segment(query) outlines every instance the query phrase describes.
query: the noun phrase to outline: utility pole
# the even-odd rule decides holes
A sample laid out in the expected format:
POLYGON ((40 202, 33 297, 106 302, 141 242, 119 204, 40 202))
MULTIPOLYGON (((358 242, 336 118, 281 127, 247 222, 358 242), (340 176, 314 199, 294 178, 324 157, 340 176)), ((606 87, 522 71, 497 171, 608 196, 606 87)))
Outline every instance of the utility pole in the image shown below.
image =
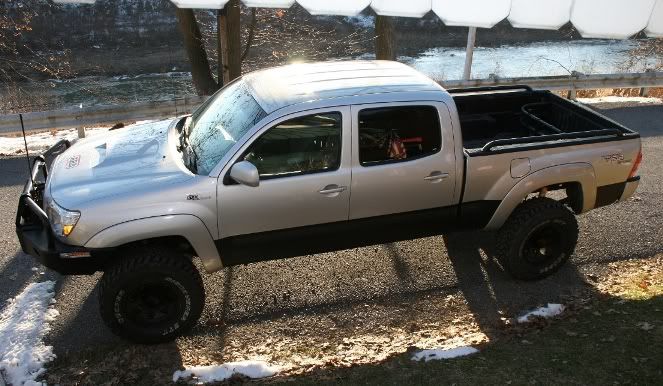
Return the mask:
POLYGON ((471 77, 471 70, 473 59, 473 55, 475 43, 476 39, 477 27, 469 27, 467 42, 466 52, 466 56, 464 68, 463 79, 468 81, 471 77))

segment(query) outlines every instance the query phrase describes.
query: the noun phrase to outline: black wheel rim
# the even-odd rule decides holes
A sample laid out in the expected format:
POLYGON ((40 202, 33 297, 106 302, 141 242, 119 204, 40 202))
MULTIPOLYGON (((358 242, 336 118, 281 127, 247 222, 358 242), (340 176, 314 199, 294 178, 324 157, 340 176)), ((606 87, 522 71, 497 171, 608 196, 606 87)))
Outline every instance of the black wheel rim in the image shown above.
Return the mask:
POLYGON ((166 280, 153 280, 155 281, 144 282, 127 290, 125 296, 123 303, 123 316, 132 324, 140 328, 158 328, 169 325, 178 320, 182 312, 182 295, 180 290, 172 283, 166 280))
POLYGON ((564 245, 566 244, 565 234, 563 230, 563 223, 558 221, 551 221, 539 225, 530 232, 523 245, 522 252, 523 258, 529 263, 535 266, 543 268, 552 265, 564 257, 565 253, 564 245))

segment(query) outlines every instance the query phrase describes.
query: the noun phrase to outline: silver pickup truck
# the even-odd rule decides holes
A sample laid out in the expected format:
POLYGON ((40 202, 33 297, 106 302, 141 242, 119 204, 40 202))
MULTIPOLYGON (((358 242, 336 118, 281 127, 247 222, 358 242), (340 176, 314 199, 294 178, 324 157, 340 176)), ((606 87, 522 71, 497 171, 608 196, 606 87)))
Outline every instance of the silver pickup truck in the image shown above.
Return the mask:
POLYGON ((18 205, 16 228, 23 250, 61 274, 89 274, 103 270, 99 291, 100 314, 114 333, 137 342, 154 343, 172 339, 196 324, 205 303, 204 286, 193 260, 198 258, 205 270, 211 273, 228 266, 418 238, 463 230, 497 230, 496 259, 517 279, 532 280, 550 275, 573 254, 579 233, 575 215, 629 198, 639 185, 640 135, 574 102, 524 86, 449 90, 401 63, 377 61, 352 61, 291 65, 250 73, 224 87, 190 115, 171 120, 125 128, 75 143, 61 143, 37 158, 18 205))

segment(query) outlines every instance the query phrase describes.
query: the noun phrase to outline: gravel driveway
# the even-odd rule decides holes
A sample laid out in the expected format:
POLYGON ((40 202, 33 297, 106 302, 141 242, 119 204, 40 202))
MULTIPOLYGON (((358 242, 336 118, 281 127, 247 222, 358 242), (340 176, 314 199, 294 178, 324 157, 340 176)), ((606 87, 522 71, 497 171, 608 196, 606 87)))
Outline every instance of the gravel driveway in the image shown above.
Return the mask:
MULTIPOLYGON (((334 359, 325 355, 325 349, 338 354, 353 338, 362 340, 362 347, 379 347, 371 352, 347 351, 347 360, 377 360, 392 347, 407 347, 415 339, 441 339, 461 334, 469 339, 490 339, 502 319, 544 303, 561 301, 579 291, 585 291, 596 277, 602 275, 606 263, 617 260, 647 258, 663 251, 663 105, 619 105, 614 103, 593 106, 608 116, 640 132, 643 137, 644 161, 640 173, 643 179, 635 197, 627 202, 598 209, 580 217, 581 236, 575 256, 560 272, 540 282, 526 283, 512 281, 490 258, 492 234, 465 233, 378 246, 229 268, 204 278, 207 292, 207 303, 201 323, 190 335, 159 349, 171 352, 182 363, 204 364, 254 356, 296 361, 303 367, 334 359)), ((60 313, 48 338, 59 356, 100 347, 129 347, 105 330, 97 311, 96 288, 99 275, 87 277, 62 277, 54 272, 31 269, 39 266, 20 251, 14 232, 14 219, 19 193, 27 176, 25 158, 0 158, 0 223, 5 231, 0 234, 0 301, 15 296, 29 281, 57 280, 57 308, 60 313)))

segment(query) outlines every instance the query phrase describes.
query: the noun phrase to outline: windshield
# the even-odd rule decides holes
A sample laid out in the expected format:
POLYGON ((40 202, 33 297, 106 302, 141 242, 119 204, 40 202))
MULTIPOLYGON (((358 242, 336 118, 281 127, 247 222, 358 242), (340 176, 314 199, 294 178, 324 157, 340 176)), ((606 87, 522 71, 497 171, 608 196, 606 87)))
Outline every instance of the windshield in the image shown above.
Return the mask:
POLYGON ((259 121, 267 115, 250 93, 245 81, 239 80, 230 84, 215 94, 195 111, 191 117, 190 122, 184 129, 187 133, 187 141, 196 159, 195 165, 197 174, 206 175, 212 170, 235 143, 239 140, 259 121))

